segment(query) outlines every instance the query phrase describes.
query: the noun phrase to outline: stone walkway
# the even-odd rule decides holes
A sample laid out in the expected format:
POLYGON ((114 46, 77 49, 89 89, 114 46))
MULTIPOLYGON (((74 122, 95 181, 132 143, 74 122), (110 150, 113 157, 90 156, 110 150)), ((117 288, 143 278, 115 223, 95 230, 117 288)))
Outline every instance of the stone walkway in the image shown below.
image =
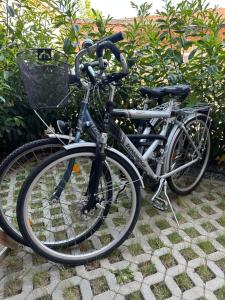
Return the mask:
POLYGON ((0 299, 37 299, 41 300, 54 299, 82 299, 86 300, 91 299, 133 299, 172 299, 176 300, 181 299, 189 300, 198 299, 220 300, 225 299, 225 183, 206 180, 192 193, 186 197, 171 195, 180 225, 178 229, 172 217, 171 212, 158 212, 147 203, 148 193, 144 190, 142 208, 139 220, 131 237, 117 250, 107 258, 85 265, 77 267, 66 267, 49 262, 33 253, 29 248, 19 247, 16 251, 11 251, 0 267, 0 299))

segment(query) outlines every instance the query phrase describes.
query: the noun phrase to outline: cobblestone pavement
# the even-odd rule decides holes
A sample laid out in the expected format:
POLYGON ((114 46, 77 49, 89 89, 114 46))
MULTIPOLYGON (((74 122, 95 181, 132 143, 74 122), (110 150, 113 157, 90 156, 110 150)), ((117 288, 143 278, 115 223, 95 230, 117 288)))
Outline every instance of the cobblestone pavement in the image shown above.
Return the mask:
POLYGON ((143 202, 139 220, 132 235, 122 246, 107 258, 85 265, 77 267, 66 267, 49 262, 35 254, 28 248, 20 246, 17 250, 11 251, 0 267, 0 299, 7 299, 84 299, 127 299, 188 299, 199 299, 220 300, 225 299, 225 183, 206 180, 192 193, 186 197, 171 195, 180 225, 178 229, 170 211, 166 212, 159 212, 150 206, 147 201, 149 195, 147 191, 143 191, 143 202))

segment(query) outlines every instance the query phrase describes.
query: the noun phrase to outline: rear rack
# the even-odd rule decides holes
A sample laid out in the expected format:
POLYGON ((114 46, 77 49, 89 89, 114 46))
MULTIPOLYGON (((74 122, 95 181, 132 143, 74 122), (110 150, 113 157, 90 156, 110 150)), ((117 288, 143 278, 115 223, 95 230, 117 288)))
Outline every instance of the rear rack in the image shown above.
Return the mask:
POLYGON ((174 111, 177 113, 180 114, 184 115, 183 114, 187 115, 188 114, 199 113, 208 114, 210 109, 210 105, 207 103, 199 103, 195 105, 194 106, 182 108, 174 111))
MULTIPOLYGON (((160 111, 164 110, 169 106, 169 102, 164 102, 166 103, 162 103, 161 105, 158 105, 147 110, 154 111, 160 111)), ((175 110, 179 108, 180 104, 179 102, 175 101, 174 101, 173 105, 173 109, 175 110)))

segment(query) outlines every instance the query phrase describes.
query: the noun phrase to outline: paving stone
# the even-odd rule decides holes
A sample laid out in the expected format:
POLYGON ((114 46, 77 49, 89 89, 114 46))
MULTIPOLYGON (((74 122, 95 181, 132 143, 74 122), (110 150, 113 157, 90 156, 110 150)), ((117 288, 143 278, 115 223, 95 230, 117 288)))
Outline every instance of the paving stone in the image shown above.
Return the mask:
POLYGON ((200 287, 197 287, 197 286, 189 290, 184 292, 183 295, 183 300, 191 300, 198 299, 204 296, 204 288, 200 287))
POLYGON ((114 299, 117 300, 125 300, 125 297, 123 295, 117 294, 116 294, 114 299))
MULTIPOLYGON (((180 289, 174 280, 172 276, 168 276, 168 273, 165 278, 165 282, 167 286, 171 292, 172 296, 175 296, 179 298, 179 300, 182 294, 180 289)), ((169 299, 171 299, 170 297, 169 299)))
POLYGON ((149 285, 146 285, 148 284, 143 283, 140 290, 142 294, 144 299, 146 300, 153 299, 151 300, 156 300, 155 296, 151 290, 150 291, 149 285))
POLYGON ((134 281, 129 283, 128 283, 124 285, 120 285, 118 292, 123 295, 127 295, 133 292, 140 290, 141 284, 140 282, 134 281))
POLYGON ((63 293, 66 288, 77 286, 80 288, 80 283, 82 279, 80 277, 76 276, 75 277, 61 281, 57 286, 53 292, 52 295, 52 300, 59 300, 63 299, 63 293))
MULTIPOLYGON (((49 299, 56 300, 63 299, 64 292, 69 288, 77 288, 83 300, 93 299, 97 300, 106 299, 126 300, 130 297, 148 300, 156 299, 153 286, 160 286, 170 300, 180 300, 203 299, 216 300, 219 293, 223 293, 225 282, 225 223, 224 204, 219 193, 225 193, 225 189, 217 182, 211 182, 205 179, 198 189, 188 196, 177 196, 173 203, 181 224, 178 229, 170 211, 162 212, 155 210, 148 202, 144 201, 139 220, 132 235, 114 252, 109 256, 101 260, 82 266, 64 268, 59 265, 49 262, 35 254, 27 247, 21 247, 10 255, 9 259, 0 265, 0 299, 4 299, 4 287, 9 278, 9 270, 15 278, 21 278, 22 289, 8 300, 33 299, 49 299), (132 277, 129 282, 119 283, 114 273, 127 268, 131 269, 132 277), (41 287, 34 288, 33 281, 34 275, 46 271, 48 275, 41 287), (182 292, 175 280, 182 274, 189 276, 182 292), (99 294, 93 292, 97 290, 93 286, 99 279, 104 278, 105 283, 105 290, 98 290, 99 294), (206 265, 208 269, 204 275, 199 274, 198 269, 201 265, 206 265)), ((60 211, 54 211, 55 225, 60 227, 60 211)), ((113 215, 119 227, 122 220, 117 217, 116 210, 113 215)), ((144 199, 150 196, 143 191, 144 199)), ((18 181, 14 178, 14 184, 18 181)))
POLYGON ((84 279, 84 281, 83 279, 80 283, 80 286, 81 290, 82 298, 86 300, 86 299, 88 300, 93 298, 93 295, 89 281, 84 279))
POLYGON ((105 292, 94 297, 93 296, 93 300, 104 300, 106 299, 111 300, 115 299, 115 293, 111 291, 106 291, 108 292, 105 292))
POLYGON ((163 280, 164 276, 162 273, 158 272, 158 273, 148 276, 145 279, 144 277, 143 283, 150 285, 152 285, 159 282, 163 280))
POLYGON ((217 298, 215 294, 214 296, 214 293, 206 289, 205 292, 204 297, 208 300, 218 300, 218 298, 217 298))
POLYGON ((224 279, 218 277, 206 283, 206 289, 213 291, 215 291, 220 288, 223 287, 223 286, 225 283, 224 279))
POLYGON ((207 265, 216 276, 221 278, 225 279, 225 275, 223 270, 221 270, 219 266, 217 266, 216 262, 215 262, 208 260, 207 261, 207 265))

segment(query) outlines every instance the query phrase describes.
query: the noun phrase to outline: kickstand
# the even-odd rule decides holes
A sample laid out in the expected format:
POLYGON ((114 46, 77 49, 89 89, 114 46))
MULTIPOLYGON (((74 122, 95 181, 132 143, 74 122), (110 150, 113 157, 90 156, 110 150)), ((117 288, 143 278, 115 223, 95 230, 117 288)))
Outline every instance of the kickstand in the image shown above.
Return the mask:
POLYGON ((175 220, 178 226, 179 226, 179 223, 176 216, 173 208, 171 202, 167 193, 167 183, 166 179, 162 178, 161 177, 159 186, 155 194, 151 200, 151 203, 152 201, 154 207, 160 210, 164 211, 167 208, 168 204, 173 214, 175 220), (164 194, 165 199, 162 198, 160 194, 163 192, 164 194))

